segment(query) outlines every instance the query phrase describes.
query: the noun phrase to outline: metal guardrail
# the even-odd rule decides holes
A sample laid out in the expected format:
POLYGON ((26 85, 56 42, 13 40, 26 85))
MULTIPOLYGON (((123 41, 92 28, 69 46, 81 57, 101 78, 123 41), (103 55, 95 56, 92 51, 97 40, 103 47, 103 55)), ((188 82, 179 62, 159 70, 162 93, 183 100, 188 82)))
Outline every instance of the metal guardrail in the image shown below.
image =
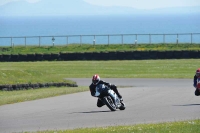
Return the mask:
POLYGON ((79 45, 86 44, 94 44, 92 45, 101 44, 136 44, 153 44, 157 43, 166 44, 170 44, 168 43, 175 44, 183 43, 192 44, 199 44, 200 42, 200 33, 179 33, 175 34, 123 34, 93 35, 71 35, 51 36, 26 36, 4 37, 0 37, 0 46, 10 46, 12 47, 20 45, 21 46, 27 46, 31 45, 37 46, 35 45, 42 46, 68 45, 71 44, 81 44, 79 45))

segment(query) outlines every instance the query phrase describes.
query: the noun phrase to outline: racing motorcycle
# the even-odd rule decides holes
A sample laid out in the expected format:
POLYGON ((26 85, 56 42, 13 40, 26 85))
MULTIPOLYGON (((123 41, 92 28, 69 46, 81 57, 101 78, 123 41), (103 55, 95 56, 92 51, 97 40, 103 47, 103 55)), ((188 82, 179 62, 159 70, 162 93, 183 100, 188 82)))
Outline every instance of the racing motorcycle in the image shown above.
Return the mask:
POLYGON ((117 109, 121 110, 125 110, 125 104, 121 101, 120 100, 116 93, 111 89, 107 86, 103 84, 98 84, 100 85, 97 85, 95 89, 96 89, 95 96, 99 98, 111 111, 116 111, 117 109))
POLYGON ((200 93, 200 78, 197 78, 197 87, 200 93))

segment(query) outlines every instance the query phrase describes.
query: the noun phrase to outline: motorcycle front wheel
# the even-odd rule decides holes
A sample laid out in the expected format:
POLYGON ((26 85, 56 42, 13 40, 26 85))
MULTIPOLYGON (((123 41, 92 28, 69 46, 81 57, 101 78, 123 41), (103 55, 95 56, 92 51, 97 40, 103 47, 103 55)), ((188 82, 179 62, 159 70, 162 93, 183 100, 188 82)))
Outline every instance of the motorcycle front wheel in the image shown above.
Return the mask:
POLYGON ((121 107, 118 109, 122 110, 126 110, 124 109, 126 108, 124 103, 122 101, 121 103, 121 107))
POLYGON ((104 105, 105 104, 106 104, 108 108, 112 111, 116 111, 117 107, 116 109, 116 106, 113 101, 111 97, 109 96, 107 96, 103 98, 104 105))

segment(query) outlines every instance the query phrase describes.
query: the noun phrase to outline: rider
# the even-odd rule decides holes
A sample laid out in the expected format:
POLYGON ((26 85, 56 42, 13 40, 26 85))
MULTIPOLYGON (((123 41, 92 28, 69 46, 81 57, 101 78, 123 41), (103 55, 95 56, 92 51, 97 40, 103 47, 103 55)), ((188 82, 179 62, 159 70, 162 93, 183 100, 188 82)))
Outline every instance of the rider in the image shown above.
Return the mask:
MULTIPOLYGON (((95 89, 98 84, 104 84, 114 91, 120 99, 120 101, 123 101, 122 97, 118 91, 117 88, 118 87, 113 84, 108 83, 103 81, 102 79, 101 81, 99 75, 95 74, 92 78, 92 82, 90 86, 89 87, 91 94, 91 95, 95 97, 94 94, 95 96, 95 89)), ((97 106, 100 107, 101 107, 105 104, 100 100, 98 98, 97 102, 97 106)))
POLYGON ((195 93, 196 96, 200 96, 200 88, 198 87, 197 86, 197 79, 200 78, 200 69, 199 67, 196 71, 196 73, 195 73, 193 82, 194 82, 193 86, 196 88, 195 93))

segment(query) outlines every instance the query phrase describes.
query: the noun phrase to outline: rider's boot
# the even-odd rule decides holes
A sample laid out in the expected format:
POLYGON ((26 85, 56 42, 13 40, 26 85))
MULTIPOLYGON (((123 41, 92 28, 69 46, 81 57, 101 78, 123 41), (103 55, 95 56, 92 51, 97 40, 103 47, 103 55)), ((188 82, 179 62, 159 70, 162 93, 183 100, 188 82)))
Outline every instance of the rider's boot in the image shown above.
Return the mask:
POLYGON ((121 103, 123 100, 121 95, 118 91, 117 86, 113 85, 112 84, 111 88, 117 95, 119 98, 121 103))
POLYGON ((196 89, 195 91, 195 95, 198 96, 200 96, 200 92, 199 89, 196 89))
POLYGON ((124 99, 120 98, 120 102, 124 101, 122 100, 124 99))

